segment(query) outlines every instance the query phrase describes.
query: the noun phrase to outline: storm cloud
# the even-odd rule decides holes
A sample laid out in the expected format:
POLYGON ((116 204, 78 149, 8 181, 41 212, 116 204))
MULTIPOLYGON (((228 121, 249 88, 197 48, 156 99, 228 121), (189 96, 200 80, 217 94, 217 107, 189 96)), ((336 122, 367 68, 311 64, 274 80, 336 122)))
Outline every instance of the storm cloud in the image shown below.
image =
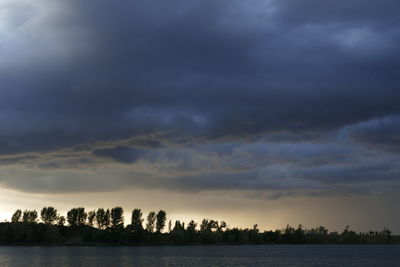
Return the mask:
POLYGON ((29 192, 114 191, 125 187, 156 188, 189 192, 220 190, 269 191, 274 198, 296 195, 304 191, 304 195, 365 194, 388 191, 399 185, 400 104, 399 78, 400 74, 400 19, 397 12, 400 8, 399 1, 337 1, 327 3, 313 0, 199 1, 184 0, 94 1, 7 0, 0 3, 0 166, 2 173, 0 180, 3 186, 29 192))

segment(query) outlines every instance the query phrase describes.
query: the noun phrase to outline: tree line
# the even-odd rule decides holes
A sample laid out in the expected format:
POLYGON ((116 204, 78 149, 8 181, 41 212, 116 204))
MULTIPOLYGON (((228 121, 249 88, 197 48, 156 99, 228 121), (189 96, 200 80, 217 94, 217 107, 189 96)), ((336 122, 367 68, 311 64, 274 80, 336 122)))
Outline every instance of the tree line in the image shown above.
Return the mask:
MULTIPOLYGON (((40 213, 40 220, 36 210, 25 210, 23 211, 19 209, 15 211, 11 218, 11 223, 39 223, 39 221, 46 225, 52 225, 65 226, 66 224, 70 227, 73 227, 85 225, 92 227, 96 227, 101 230, 114 229, 124 229, 124 211, 122 207, 116 207, 109 209, 100 208, 96 210, 85 211, 84 207, 73 208, 67 212, 66 217, 60 215, 55 207, 43 207, 40 213)), ((158 213, 151 211, 147 217, 146 230, 149 232, 160 232, 165 228, 166 218, 166 212, 161 209, 158 213)), ((142 213, 141 209, 134 209, 132 212, 131 222, 128 226, 132 227, 133 231, 139 231, 144 230, 143 225, 142 213)))
POLYGON ((167 222, 167 213, 163 210, 149 212, 145 219, 141 209, 134 209, 131 214, 131 223, 125 226, 124 211, 123 207, 115 207, 111 209, 99 208, 95 210, 86 211, 83 207, 73 208, 67 212, 66 217, 59 214, 55 207, 44 207, 39 213, 35 210, 16 210, 11 218, 11 222, 0 223, 0 244, 69 244, 73 245, 86 244, 117 244, 122 245, 145 244, 300 244, 379 243, 396 243, 400 241, 399 236, 391 236, 391 231, 385 228, 381 231, 373 231, 358 233, 347 227, 340 233, 336 232, 330 232, 322 226, 316 228, 306 229, 301 225, 296 228, 289 226, 283 229, 265 231, 261 232, 256 224, 251 228, 230 228, 225 221, 220 221, 209 219, 203 219, 199 224, 192 220, 186 225, 179 220, 167 222))

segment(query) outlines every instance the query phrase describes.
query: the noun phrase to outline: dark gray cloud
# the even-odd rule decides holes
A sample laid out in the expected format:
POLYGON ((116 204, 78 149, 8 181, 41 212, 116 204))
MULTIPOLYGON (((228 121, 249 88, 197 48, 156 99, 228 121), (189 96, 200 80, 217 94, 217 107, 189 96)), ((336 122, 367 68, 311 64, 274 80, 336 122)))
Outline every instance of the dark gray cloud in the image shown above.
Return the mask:
MULTIPOLYGON (((400 66, 400 19, 396 12, 400 7, 399 1, 338 1, 327 3, 314 0, 238 1, 182 1, 93 1, 55 1, 41 0, 33 2, 5 0, 0 16, 0 125, 0 165, 32 163, 36 167, 46 169, 79 168, 95 165, 103 159, 131 165, 149 164, 159 176, 151 174, 155 181, 167 173, 177 177, 161 187, 182 188, 189 190, 234 189, 313 189, 306 183, 319 182, 318 190, 346 191, 345 182, 357 181, 394 180, 398 179, 400 93, 398 82, 400 66), (62 149, 73 149, 77 154, 71 159, 54 159, 51 153, 62 149), (258 178, 260 168, 269 168, 270 164, 281 166, 265 176, 265 180, 258 178), (40 159, 24 158, 28 152, 35 152, 45 157, 40 159), (390 162, 371 162, 375 155, 390 162), (202 168, 219 175, 199 173, 202 168), (283 180, 281 173, 291 174, 283 180), (279 179, 292 185, 285 187, 279 179)), ((123 179, 119 182, 130 184, 129 179, 123 179)))
POLYGON ((381 149, 373 150, 357 144, 339 143, 335 141, 330 143, 305 142, 301 143, 279 143, 259 142, 245 143, 239 142, 202 144, 186 146, 172 146, 154 149, 141 149, 125 146, 110 146, 87 151, 82 156, 82 151, 60 151, 55 154, 43 154, 33 158, 26 158, 21 162, 4 164, 0 182, 3 186, 24 191, 46 193, 99 192, 115 191, 132 188, 151 189, 160 189, 179 192, 230 191, 241 191, 240 196, 252 198, 258 196, 262 199, 276 199, 280 197, 295 197, 299 196, 316 197, 340 195, 369 194, 388 192, 400 186, 398 178, 400 171, 398 164, 398 155, 381 149))
POLYGON ((304 23, 306 22, 319 24, 324 23, 353 23, 357 25, 368 25, 379 26, 381 25, 387 27, 394 26, 400 22, 395 10, 399 7, 399 3, 394 0, 385 0, 380 2, 356 0, 331 2, 327 3, 323 3, 317 0, 302 0, 298 1, 294 0, 287 0, 283 1, 274 1, 278 7, 279 17, 283 20, 298 23, 304 23))
POLYGON ((94 155, 101 157, 106 157, 111 158, 119 162, 126 163, 133 163, 140 159, 142 156, 146 154, 146 151, 139 149, 131 148, 123 146, 118 146, 114 148, 104 149, 98 149, 94 151, 93 152, 94 155))
MULTIPOLYGON (((398 101, 400 97, 397 84, 399 50, 396 45, 399 39, 397 15, 393 11, 398 4, 393 1, 378 3, 354 1, 322 5, 316 1, 258 1, 252 5, 228 1, 175 1, 171 3, 160 1, 143 2, 71 1, 67 3, 40 1, 32 9, 40 7, 47 13, 32 12, 31 18, 18 25, 18 29, 32 30, 36 36, 30 39, 15 29, 10 34, 28 46, 27 57, 11 63, 0 68, 0 79, 3 87, 1 100, 3 132, 0 142, 3 153, 26 150, 49 149, 95 140, 116 139, 159 130, 175 129, 181 132, 195 132, 211 137, 230 135, 238 136, 273 131, 301 132, 330 130, 348 124, 399 113, 398 101), (287 24, 288 19, 295 21, 295 26, 287 24), (42 57, 36 58, 34 53, 40 53, 42 57)), ((11 55, 21 53, 18 45, 10 51, 11 55)), ((5 47, 12 41, 5 39, 5 47)))
POLYGON ((400 116, 390 116, 385 118, 377 119, 360 123, 346 128, 345 130, 353 141, 362 143, 367 145, 372 148, 377 148, 398 153, 400 152, 400 116))
POLYGON ((16 164, 22 162, 26 160, 31 160, 37 158, 37 156, 31 155, 22 155, 22 156, 0 157, 0 165, 7 165, 16 164))

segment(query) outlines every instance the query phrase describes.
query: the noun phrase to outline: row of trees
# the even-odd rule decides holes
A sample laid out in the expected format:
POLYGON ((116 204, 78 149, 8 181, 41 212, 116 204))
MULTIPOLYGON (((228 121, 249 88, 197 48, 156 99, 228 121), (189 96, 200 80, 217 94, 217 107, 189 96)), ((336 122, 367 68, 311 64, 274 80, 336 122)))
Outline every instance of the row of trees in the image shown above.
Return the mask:
POLYGON ((40 219, 36 210, 15 211, 11 219, 11 223, 0 223, 0 244, 41 244, 45 243, 66 244, 189 244, 216 243, 241 244, 251 243, 256 244, 272 243, 277 244, 288 244, 327 243, 331 244, 340 243, 391 243, 400 241, 398 237, 391 236, 391 232, 386 228, 382 231, 372 231, 364 233, 357 233, 346 227, 341 233, 335 232, 330 232, 323 226, 305 230, 301 224, 296 228, 289 226, 283 229, 260 232, 257 225, 249 229, 229 228, 227 224, 223 221, 204 219, 199 224, 192 220, 187 224, 178 220, 173 224, 170 219, 166 230, 167 215, 164 210, 149 212, 145 220, 140 209, 133 209, 130 224, 124 227, 124 210, 120 207, 109 209, 100 208, 86 212, 83 207, 74 208, 67 212, 66 217, 60 215, 54 207, 44 207, 40 213, 40 219))
MULTIPOLYGON (((53 207, 43 207, 40 213, 41 222, 46 225, 52 225, 65 226, 66 222, 71 227, 86 225, 92 227, 96 227, 101 230, 111 229, 115 230, 124 228, 124 211, 122 207, 116 207, 109 209, 100 208, 96 210, 85 211, 84 207, 73 208, 67 212, 66 218, 58 213, 57 209, 53 207)), ((147 216, 146 230, 149 232, 156 232, 160 233, 165 227, 166 223, 166 213, 163 209, 158 212, 152 211, 147 216)), ((18 209, 13 213, 11 220, 12 223, 39 223, 39 217, 36 210, 23 210, 18 209)), ((135 209, 132 211, 131 224, 130 226, 133 231, 140 231, 144 230, 143 225, 142 213, 141 209, 135 209)))

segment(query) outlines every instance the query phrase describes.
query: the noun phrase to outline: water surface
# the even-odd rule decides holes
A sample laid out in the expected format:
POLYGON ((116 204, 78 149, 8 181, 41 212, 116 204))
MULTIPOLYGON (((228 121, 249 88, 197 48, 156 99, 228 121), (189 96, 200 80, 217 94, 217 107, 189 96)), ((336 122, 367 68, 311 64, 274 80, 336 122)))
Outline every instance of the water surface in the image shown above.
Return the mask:
POLYGON ((149 246, 127 247, 20 247, 0 246, 0 266, 5 267, 24 266, 55 266, 59 267, 80 266, 188 266, 364 266, 400 266, 400 246, 394 245, 243 245, 239 246, 149 246))

